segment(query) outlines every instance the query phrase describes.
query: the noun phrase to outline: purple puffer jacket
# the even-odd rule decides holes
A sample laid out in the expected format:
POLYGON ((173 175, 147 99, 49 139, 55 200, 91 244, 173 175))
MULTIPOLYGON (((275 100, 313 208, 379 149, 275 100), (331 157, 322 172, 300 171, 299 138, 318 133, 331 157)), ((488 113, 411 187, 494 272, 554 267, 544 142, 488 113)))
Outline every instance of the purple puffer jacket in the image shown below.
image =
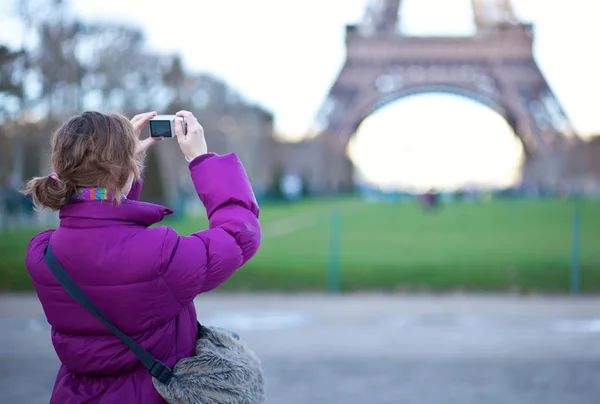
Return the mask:
POLYGON ((48 321, 52 328, 52 341, 61 363, 50 404, 128 403, 165 404, 154 388, 150 375, 132 352, 95 317, 71 298, 54 277, 45 264, 43 254, 49 241, 57 258, 75 281, 115 325, 159 359, 171 367, 180 359, 194 355, 197 321, 193 300, 198 294, 215 288, 225 281, 257 252, 261 236, 258 218, 259 210, 244 168, 235 154, 220 156, 209 154, 194 159, 189 166, 194 185, 207 211, 210 228, 187 236, 179 236, 173 229, 165 227, 148 228, 173 212, 164 207, 138 201, 142 183, 138 181, 120 206, 104 201, 72 201, 61 209, 59 229, 42 232, 33 238, 28 248, 26 263, 48 321))

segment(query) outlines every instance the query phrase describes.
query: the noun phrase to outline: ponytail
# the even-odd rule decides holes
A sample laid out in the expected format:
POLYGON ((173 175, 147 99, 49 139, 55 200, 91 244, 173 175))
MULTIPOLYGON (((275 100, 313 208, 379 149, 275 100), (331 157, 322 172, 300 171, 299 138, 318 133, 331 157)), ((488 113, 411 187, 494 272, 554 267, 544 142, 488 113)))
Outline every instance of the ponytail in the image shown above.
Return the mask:
POLYGON ((36 212, 44 209, 48 209, 53 211, 57 211, 65 205, 76 191, 76 186, 68 181, 61 180, 54 176, 37 177, 30 180, 22 191, 23 195, 31 195, 36 212))
POLYGON ((106 188, 113 192, 115 201, 120 202, 120 192, 125 186, 131 176, 140 177, 136 150, 138 143, 138 135, 130 121, 119 115, 109 115, 98 112, 87 112, 67 120, 52 136, 50 165, 59 175, 53 173, 48 176, 32 178, 21 192, 32 199, 36 211, 45 209, 57 211, 68 203, 79 187, 93 187, 106 188))

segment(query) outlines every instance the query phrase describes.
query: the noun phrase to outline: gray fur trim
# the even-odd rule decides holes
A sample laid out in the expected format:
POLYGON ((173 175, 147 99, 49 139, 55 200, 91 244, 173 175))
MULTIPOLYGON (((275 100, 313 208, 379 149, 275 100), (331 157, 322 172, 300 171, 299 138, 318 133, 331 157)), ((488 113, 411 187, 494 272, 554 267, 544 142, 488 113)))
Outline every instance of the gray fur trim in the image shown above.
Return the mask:
POLYGON ((236 334, 224 329, 213 327, 205 327, 206 335, 197 341, 196 348, 196 356, 183 359, 175 365, 171 379, 165 385, 153 378, 154 386, 162 397, 170 404, 262 404, 265 399, 265 379, 259 358, 246 345, 236 334))

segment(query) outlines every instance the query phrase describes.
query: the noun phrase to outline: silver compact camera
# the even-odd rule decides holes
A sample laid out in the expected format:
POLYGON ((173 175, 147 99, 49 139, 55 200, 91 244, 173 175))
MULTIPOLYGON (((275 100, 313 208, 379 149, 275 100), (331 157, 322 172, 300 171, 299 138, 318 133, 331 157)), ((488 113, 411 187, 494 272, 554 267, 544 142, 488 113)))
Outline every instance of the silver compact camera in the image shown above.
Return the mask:
POLYGON ((157 115, 149 120, 150 132, 150 136, 154 138, 176 138, 175 123, 178 119, 182 122, 184 130, 184 134, 187 133, 187 126, 185 118, 174 115, 157 115))

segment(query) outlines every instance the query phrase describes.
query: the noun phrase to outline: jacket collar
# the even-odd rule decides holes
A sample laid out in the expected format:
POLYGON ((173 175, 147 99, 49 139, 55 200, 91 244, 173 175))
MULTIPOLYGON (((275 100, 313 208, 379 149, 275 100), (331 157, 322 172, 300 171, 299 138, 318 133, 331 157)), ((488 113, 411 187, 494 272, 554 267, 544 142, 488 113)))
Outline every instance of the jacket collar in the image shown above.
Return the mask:
POLYGON ((164 217, 173 213, 173 210, 159 205, 133 200, 123 199, 119 205, 112 201, 85 201, 75 200, 71 201, 61 208, 59 215, 62 225, 69 227, 96 227, 100 225, 99 220, 106 221, 127 222, 145 226, 150 226, 163 220, 164 217))

